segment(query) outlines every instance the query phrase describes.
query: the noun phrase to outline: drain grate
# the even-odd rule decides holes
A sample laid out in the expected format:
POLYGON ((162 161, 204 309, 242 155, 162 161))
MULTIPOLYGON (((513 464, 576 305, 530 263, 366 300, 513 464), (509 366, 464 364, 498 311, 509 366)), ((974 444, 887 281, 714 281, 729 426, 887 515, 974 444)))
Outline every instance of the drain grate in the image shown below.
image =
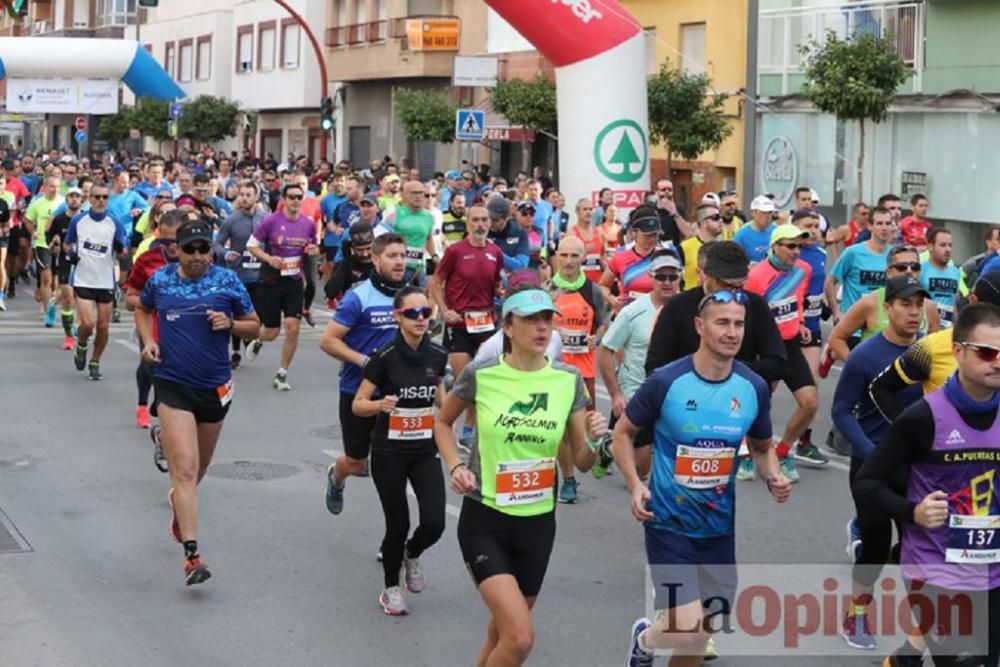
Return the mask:
POLYGON ((33 549, 6 514, 0 509, 0 554, 7 553, 24 553, 33 551, 33 549))
POLYGON ((299 473, 299 468, 286 464, 245 461, 234 461, 230 462, 214 464, 209 467, 207 475, 219 478, 246 481, 267 481, 291 477, 299 473))

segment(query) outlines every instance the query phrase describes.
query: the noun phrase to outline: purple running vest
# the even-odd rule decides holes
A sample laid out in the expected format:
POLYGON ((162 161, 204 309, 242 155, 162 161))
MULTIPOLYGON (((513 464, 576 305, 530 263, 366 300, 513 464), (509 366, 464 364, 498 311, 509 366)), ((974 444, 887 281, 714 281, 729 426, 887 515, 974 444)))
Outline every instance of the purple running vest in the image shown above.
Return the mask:
POLYGON ((926 396, 934 421, 934 440, 928 461, 911 464, 907 498, 917 504, 932 491, 941 490, 949 494, 949 521, 939 528, 930 530, 909 522, 903 525, 901 562, 904 577, 926 581, 950 590, 979 591, 1000 587, 1000 418, 987 431, 978 431, 966 424, 941 389, 926 396))

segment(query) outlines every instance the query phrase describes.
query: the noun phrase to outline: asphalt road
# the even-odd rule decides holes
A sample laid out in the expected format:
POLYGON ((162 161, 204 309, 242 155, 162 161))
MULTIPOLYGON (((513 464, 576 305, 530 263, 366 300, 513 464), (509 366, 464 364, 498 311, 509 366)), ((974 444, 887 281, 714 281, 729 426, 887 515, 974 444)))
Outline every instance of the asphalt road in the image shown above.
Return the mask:
MULTIPOLYGON (((181 549, 168 536, 167 478, 153 469, 148 434, 133 427, 136 354, 129 323, 114 325, 100 383, 89 382, 60 348, 61 330, 43 328, 36 308, 23 291, 0 320, 0 665, 316 665, 472 665, 488 618, 461 561, 454 529, 460 499, 449 492, 448 528, 441 542, 424 555, 429 587, 421 595, 408 595, 409 617, 386 618, 376 602, 383 581, 375 557, 383 522, 370 479, 349 480, 344 514, 332 517, 323 506, 324 470, 341 446, 337 418, 337 364, 317 348, 323 323, 304 332, 289 378, 294 390, 280 395, 269 387, 277 362, 277 344, 266 345, 260 359, 237 370, 237 391, 212 468, 201 488, 201 546, 214 578, 196 589, 183 586, 181 549), (229 479, 219 475, 263 476, 277 472, 277 479, 229 479)), ((647 591, 642 529, 630 516, 620 474, 599 481, 581 476, 581 503, 559 507, 557 542, 536 611, 537 637, 530 665, 621 665, 632 620, 644 613, 647 591)), ((776 506, 760 483, 740 483, 737 542, 740 562, 762 564, 750 573, 776 588, 815 585, 824 575, 847 575, 843 524, 852 514, 845 460, 839 457, 823 470, 801 468, 802 478, 787 506, 776 506)), ((766 657, 736 656, 747 647, 732 637, 719 637, 720 665, 871 665, 883 654, 852 651, 836 636, 818 638, 809 649, 786 649, 781 630, 764 637, 766 657)), ((827 432, 834 376, 821 387, 822 405, 816 431, 818 440, 827 432)), ((773 404, 777 432, 791 411, 790 397, 781 389, 773 404)))

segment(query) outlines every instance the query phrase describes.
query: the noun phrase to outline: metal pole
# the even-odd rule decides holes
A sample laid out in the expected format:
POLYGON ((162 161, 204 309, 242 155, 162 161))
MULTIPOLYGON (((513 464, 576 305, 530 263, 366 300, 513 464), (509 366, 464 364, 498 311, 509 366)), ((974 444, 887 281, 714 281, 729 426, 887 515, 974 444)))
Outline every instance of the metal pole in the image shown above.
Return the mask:
POLYGON ((748 17, 746 63, 746 76, 743 108, 744 112, 744 133, 743 196, 744 210, 749 210, 749 205, 756 190, 756 174, 757 96, 758 62, 759 0, 748 0, 748 17))
MULTIPOLYGON (((305 32, 311 43, 319 66, 321 79, 321 98, 328 97, 328 77, 324 54, 322 49, 312 30, 303 18, 284 0, 275 0, 276 3, 287 11, 300 27, 305 32)), ((327 133, 323 133, 324 135, 320 145, 320 160, 326 160, 327 156, 327 148, 328 140, 327 133)))

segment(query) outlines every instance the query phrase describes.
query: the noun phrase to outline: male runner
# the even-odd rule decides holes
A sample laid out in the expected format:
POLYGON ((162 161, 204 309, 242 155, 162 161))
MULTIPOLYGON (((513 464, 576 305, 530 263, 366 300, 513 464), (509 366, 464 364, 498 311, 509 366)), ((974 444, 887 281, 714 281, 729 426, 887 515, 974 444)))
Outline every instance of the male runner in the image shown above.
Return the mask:
POLYGON ((323 269, 324 282, 327 282, 334 271, 345 230, 336 220, 337 209, 348 199, 345 176, 338 173, 334 173, 329 177, 328 192, 320 201, 320 207, 324 228, 322 239, 323 250, 325 258, 323 269))
MULTIPOLYGON (((925 299, 930 296, 913 275, 901 275, 888 279, 884 308, 889 324, 879 333, 859 344, 845 364, 837 384, 832 409, 833 424, 851 445, 850 482, 852 486, 861 467, 890 424, 877 409, 869 394, 868 387, 876 377, 914 342, 918 335, 925 299)), ((848 522, 848 554, 856 561, 852 576, 854 601, 844 622, 842 635, 847 643, 854 648, 871 649, 878 645, 868 625, 867 608, 874 584, 888 558, 891 545, 892 529, 886 516, 865 511, 857 502, 857 516, 848 522)), ((907 406, 920 398, 920 390, 914 386, 906 390, 898 399, 907 406)))
POLYGON ((374 236, 374 232, 371 225, 365 222, 358 222, 350 227, 341 247, 346 251, 342 260, 338 263, 332 276, 325 286, 325 293, 329 303, 338 301, 344 293, 369 277, 373 268, 371 252, 374 236))
POLYGON ((922 263, 920 280, 937 306, 940 316, 942 328, 953 326, 956 308, 956 300, 961 280, 961 271, 951 262, 952 254, 952 233, 944 227, 933 227, 926 234, 926 245, 929 250, 928 259, 922 263))
POLYGON ((489 240, 498 246, 503 253, 504 268, 509 272, 528 267, 530 258, 530 245, 527 233, 510 217, 511 208, 508 200, 499 195, 494 195, 489 198, 486 205, 490 222, 489 240))
POLYGON ((700 204, 696 210, 697 230, 695 234, 680 243, 681 258, 684 265, 683 280, 683 290, 693 290, 700 285, 697 269, 697 258, 699 251, 703 245, 722 239, 723 235, 723 220, 719 208, 710 204, 700 204))
POLYGON ((657 370, 639 387, 614 430, 614 454, 630 491, 632 516, 645 523, 646 552, 655 587, 655 607, 664 612, 654 623, 645 618, 635 621, 625 664, 631 667, 651 667, 655 648, 673 648, 672 666, 700 665, 709 641, 704 615, 718 613, 720 603, 731 608, 735 594, 735 461, 742 437, 746 436, 755 461, 773 497, 780 503, 787 501, 791 488, 781 473, 771 442, 770 399, 767 383, 735 359, 741 347, 747 317, 746 292, 721 290, 702 297, 693 323, 701 340, 697 352, 657 370), (642 428, 654 429, 654 454, 650 489, 641 482, 634 459, 635 439, 642 428))
POLYGON ((883 285, 885 280, 885 268, 889 250, 888 245, 895 235, 897 230, 890 211, 882 207, 877 207, 872 211, 871 238, 863 243, 856 243, 845 250, 827 276, 824 289, 827 303, 832 312, 834 324, 863 296, 883 285), (843 285, 842 301, 837 298, 837 283, 843 285))
POLYGON ((180 261, 154 273, 143 290, 136 313, 136 323, 143 346, 143 359, 156 367, 153 372, 164 448, 168 460, 171 483, 168 500, 172 510, 171 535, 183 545, 185 581, 188 586, 204 582, 212 575, 200 556, 197 539, 199 507, 197 489, 211 462, 235 389, 226 352, 230 335, 255 337, 260 324, 247 293, 235 274, 212 264, 212 229, 205 221, 183 223, 176 233, 180 261), (158 324, 159 340, 153 336, 153 312, 158 324))
POLYGON ((31 236, 38 282, 35 299, 40 304, 45 320, 45 326, 50 328, 55 326, 56 306, 52 294, 53 290, 52 271, 53 262, 48 235, 49 227, 53 219, 55 210, 63 203, 63 199, 59 194, 59 179, 53 175, 45 179, 41 194, 32 200, 24 216, 25 228, 31 236))
POLYGON ((318 256, 317 230, 314 222, 300 213, 300 208, 306 191, 297 183, 289 183, 282 189, 283 210, 269 215, 260 222, 247 242, 247 251, 261 263, 257 296, 262 324, 260 339, 253 342, 248 352, 248 358, 252 361, 258 356, 263 342, 275 341, 284 323, 285 340, 282 346, 280 364, 272 383, 277 391, 288 391, 292 388, 287 379, 287 374, 297 347, 303 303, 303 265, 305 256, 318 256))
MULTIPOLYGON (((422 284, 426 278, 426 258, 436 259, 432 233, 434 222, 432 213, 424 207, 424 199, 427 194, 425 186, 420 181, 407 181, 403 186, 403 202, 390 211, 381 206, 385 212, 382 222, 388 228, 403 237, 407 245, 407 275, 403 282, 409 283, 414 280, 422 284)), ((383 198, 379 198, 380 204, 383 198)))
POLYGON ((65 244, 75 263, 70 279, 77 300, 78 338, 73 363, 78 371, 88 368, 89 379, 101 381, 100 360, 108 340, 112 306, 116 281, 114 272, 116 256, 126 253, 128 242, 125 227, 106 213, 110 189, 106 186, 94 185, 91 191, 91 207, 88 212, 78 214, 71 222, 66 235, 65 244), (88 366, 87 357, 89 337, 96 331, 93 354, 88 366))
POLYGON ((66 247, 65 240, 71 220, 80 213, 83 200, 83 194, 80 188, 69 188, 66 194, 65 201, 66 205, 64 210, 53 218, 49 228, 48 241, 56 250, 55 254, 56 276, 59 287, 59 296, 58 301, 61 308, 61 322, 65 335, 63 346, 63 350, 71 350, 75 344, 75 340, 73 336, 74 314, 74 305, 73 292, 70 282, 72 263, 66 247))
POLYGON ((763 195, 755 197, 751 204, 752 217, 749 224, 742 226, 732 239, 744 249, 752 265, 762 261, 768 256, 771 245, 771 234, 775 227, 772 217, 776 210, 774 203, 769 197, 763 195))
MULTIPOLYGON (((942 388, 915 402, 896 419, 856 476, 855 492, 869 512, 885 513, 903 525, 900 561, 918 626, 922 629, 935 665, 984 665, 995 667, 1000 661, 1000 570, 997 566, 1000 543, 1000 490, 997 473, 1000 456, 1000 421, 996 420, 1000 396, 1000 309, 992 305, 977 303, 960 312, 952 332, 952 350, 959 367, 942 388), (948 628, 928 616, 940 612, 956 601, 965 606, 962 628, 972 619, 971 633, 948 628), (897 482, 901 476, 908 479, 904 491, 897 482)), ((920 656, 902 649, 887 658, 885 665, 919 665, 920 656)))
POLYGON ((399 234, 388 233, 376 237, 372 245, 374 269, 369 278, 346 294, 324 332, 320 345, 323 351, 342 362, 340 374, 339 413, 344 451, 327 470, 326 506, 332 514, 342 513, 344 488, 347 477, 363 472, 371 447, 371 433, 375 423, 375 417, 357 417, 352 410, 353 399, 362 379, 362 370, 374 352, 394 338, 398 327, 393 316, 393 298, 404 285, 404 275, 406 271, 406 243, 399 234))
POLYGON ((591 282, 598 283, 606 267, 604 256, 604 247, 602 235, 596 227, 592 224, 594 207, 590 200, 582 197, 575 206, 576 219, 575 223, 567 232, 579 239, 584 244, 584 258, 582 266, 584 273, 591 282))
POLYGON ((927 234, 932 228, 933 224, 927 217, 929 202, 926 196, 918 193, 913 195, 910 200, 912 212, 910 216, 901 219, 899 224, 903 244, 915 246, 921 251, 932 244, 927 234))
MULTIPOLYGON (((467 231, 466 218, 467 212, 465 195, 461 193, 456 193, 448 199, 442 218, 442 230, 443 244, 445 249, 463 240, 467 231)), ((447 190, 441 190, 442 194, 447 190)))

